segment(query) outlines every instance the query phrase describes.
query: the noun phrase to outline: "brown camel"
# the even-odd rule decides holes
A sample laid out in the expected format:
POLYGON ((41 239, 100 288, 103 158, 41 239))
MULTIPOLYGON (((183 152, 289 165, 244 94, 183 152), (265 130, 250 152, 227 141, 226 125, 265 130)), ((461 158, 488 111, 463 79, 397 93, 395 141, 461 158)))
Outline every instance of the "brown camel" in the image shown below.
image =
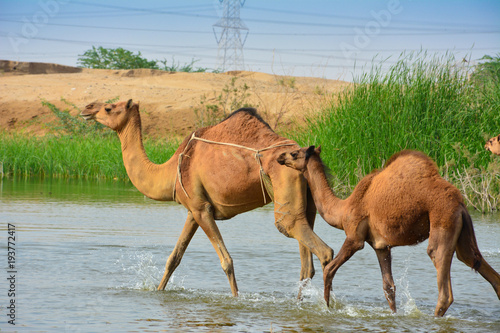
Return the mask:
POLYGON ((498 135, 488 140, 486 144, 485 145, 485 149, 496 155, 499 155, 500 157, 500 135, 498 135))
POLYGON ((478 272, 492 285, 500 300, 500 276, 483 258, 478 248, 471 219, 458 189, 440 177, 437 167, 433 161, 423 153, 414 151, 403 151, 392 156, 381 171, 375 171, 363 178, 348 198, 343 200, 336 197, 328 184, 320 154, 321 150, 313 146, 295 151, 283 153, 278 159, 279 163, 303 172, 310 186, 314 200, 319 212, 326 222, 332 226, 345 231, 346 239, 340 250, 335 257, 324 269, 324 298, 329 305, 332 281, 337 270, 357 251, 363 248, 365 240, 375 251, 381 268, 385 296, 392 311, 396 313, 395 290, 391 267, 391 248, 396 246, 413 245, 429 238, 427 252, 436 268, 439 294, 434 316, 443 316, 453 301, 450 277, 450 268, 454 251, 461 261, 478 272))
POLYGON ((297 239, 300 247, 301 265, 300 279, 313 278, 314 270, 311 251, 318 257, 323 267, 333 259, 333 251, 312 231, 316 210, 305 180, 301 173, 291 169, 281 167, 276 161, 280 153, 298 148, 296 143, 279 136, 260 118, 254 109, 239 109, 217 125, 200 129, 194 132, 185 139, 171 158, 163 164, 154 164, 148 159, 142 143, 141 122, 138 104, 131 101, 89 105, 81 114, 86 120, 93 119, 116 131, 121 143, 124 164, 128 175, 135 187, 147 197, 162 201, 175 201, 187 207, 188 216, 181 234, 166 264, 165 272, 157 290, 163 290, 173 272, 179 264, 186 249, 199 226, 203 229, 218 254, 222 267, 228 278, 233 296, 238 293, 232 261, 215 221, 228 219, 238 214, 263 206, 273 197, 274 205, 275 225, 285 236, 297 239), (264 186, 267 174, 270 179, 274 192, 264 186))

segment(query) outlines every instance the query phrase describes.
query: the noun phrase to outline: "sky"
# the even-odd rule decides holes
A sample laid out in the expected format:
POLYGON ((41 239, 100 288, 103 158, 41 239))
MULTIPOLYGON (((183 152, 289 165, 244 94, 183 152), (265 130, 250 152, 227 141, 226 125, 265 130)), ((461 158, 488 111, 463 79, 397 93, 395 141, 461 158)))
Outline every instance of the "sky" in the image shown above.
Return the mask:
MULTIPOLYGON (((240 0, 240 21, 236 21, 237 29, 227 29, 229 38, 239 32, 242 40, 243 67, 235 68, 232 60, 223 61, 224 46, 219 49, 218 40, 224 42, 223 27, 229 23, 223 20, 224 4, 220 0, 148 1, 110 0, 0 0, 0 59, 20 61, 46 62, 74 66, 78 66, 78 57, 93 47, 123 48, 142 55, 149 60, 166 60, 168 65, 174 63, 182 65, 195 61, 194 66, 210 70, 245 70, 292 76, 307 76, 350 81, 371 66, 372 61, 387 68, 399 59, 403 53, 425 51, 431 56, 453 55, 458 63, 465 59, 474 65, 484 55, 500 55, 500 0, 494 0, 372 0, 340 0, 240 0)), ((228 48, 227 55, 235 52, 228 48)), ((228 47, 236 44, 230 40, 228 47)))

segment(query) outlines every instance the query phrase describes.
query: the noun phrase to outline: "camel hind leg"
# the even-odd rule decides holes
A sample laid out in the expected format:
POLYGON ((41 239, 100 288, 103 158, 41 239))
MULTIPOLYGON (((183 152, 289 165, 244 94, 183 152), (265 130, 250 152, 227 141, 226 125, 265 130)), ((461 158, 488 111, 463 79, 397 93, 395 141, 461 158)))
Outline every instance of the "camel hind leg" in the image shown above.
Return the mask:
POLYGON ((238 296, 238 290, 235 277, 233 261, 223 241, 222 237, 214 219, 212 209, 209 205, 206 209, 197 212, 193 212, 193 216, 196 221, 202 228, 215 250, 219 257, 222 268, 228 278, 233 296, 238 296))
POLYGON ((378 259, 382 274, 384 294, 393 313, 396 313, 396 301, 395 303, 396 288, 393 280, 392 269, 392 263, 391 252, 390 248, 386 248, 382 249, 375 249, 376 254, 378 259))
POLYGON ((164 274, 162 279, 158 287, 158 290, 164 290, 171 276, 180 263, 183 256, 191 240, 195 233, 198 228, 198 225, 194 219, 191 213, 189 212, 184 226, 182 231, 172 252, 167 261, 164 274))
POLYGON ((482 256, 477 245, 476 239, 471 218, 465 207, 463 207, 462 214, 462 229, 458 239, 456 248, 457 258, 471 268, 475 270, 483 276, 493 287, 499 299, 500 299, 500 276, 486 261, 482 256))
POLYGON ((457 242, 459 231, 461 226, 458 224, 440 223, 434 226, 431 221, 431 226, 427 252, 433 263, 437 271, 438 301, 435 310, 435 316, 440 317, 444 315, 453 302, 453 295, 452 291, 450 269, 457 242), (452 226, 445 228, 441 227, 441 225, 447 225, 447 224, 452 226))

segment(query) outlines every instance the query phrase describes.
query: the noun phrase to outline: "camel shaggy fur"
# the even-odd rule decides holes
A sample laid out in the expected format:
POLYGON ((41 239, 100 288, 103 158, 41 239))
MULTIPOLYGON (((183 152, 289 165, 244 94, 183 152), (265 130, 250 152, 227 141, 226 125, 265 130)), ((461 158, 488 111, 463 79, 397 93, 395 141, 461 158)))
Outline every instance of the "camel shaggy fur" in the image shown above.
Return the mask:
POLYGON ((305 180, 301 173, 295 170, 281 167, 276 161, 281 153, 299 148, 296 143, 279 136, 260 118, 254 109, 240 109, 218 124, 195 131, 183 141, 173 156, 163 164, 155 164, 148 159, 142 143, 141 122, 138 104, 130 101, 103 104, 95 103, 90 105, 80 114, 87 120, 93 119, 116 131, 121 142, 123 161, 128 175, 135 187, 147 197, 162 201, 175 201, 185 206, 188 212, 183 230, 166 264, 165 272, 157 289, 163 290, 172 274, 180 262, 185 251, 197 229, 201 227, 211 242, 220 259, 221 265, 228 278, 233 296, 238 294, 232 259, 227 250, 215 221, 228 219, 236 215, 262 206, 271 200, 270 191, 263 188, 263 176, 268 175, 272 183, 274 204, 275 225, 284 235, 297 239, 300 247, 301 263, 300 279, 312 278, 314 274, 312 252, 317 256, 324 267, 333 259, 333 251, 312 231, 316 210, 305 180))
POLYGON ((434 316, 443 316, 453 301, 450 274, 450 268, 454 252, 456 251, 458 259, 481 274, 492 285, 500 300, 500 276, 483 258, 478 248, 471 219, 458 189, 440 177, 437 167, 433 161, 423 153, 414 151, 403 151, 392 156, 382 170, 373 172, 362 179, 348 198, 343 200, 336 197, 328 184, 320 154, 321 149, 312 147, 284 153, 277 159, 279 163, 303 172, 311 188, 314 200, 319 212, 326 222, 332 226, 345 231, 346 239, 336 256, 324 269, 324 296, 328 305, 334 276, 337 271, 354 253, 363 248, 365 241, 375 250, 381 269, 385 295, 391 309, 396 313, 395 290, 391 267, 391 248, 397 246, 412 245, 429 239, 427 251, 437 271, 437 279, 439 294, 434 316))

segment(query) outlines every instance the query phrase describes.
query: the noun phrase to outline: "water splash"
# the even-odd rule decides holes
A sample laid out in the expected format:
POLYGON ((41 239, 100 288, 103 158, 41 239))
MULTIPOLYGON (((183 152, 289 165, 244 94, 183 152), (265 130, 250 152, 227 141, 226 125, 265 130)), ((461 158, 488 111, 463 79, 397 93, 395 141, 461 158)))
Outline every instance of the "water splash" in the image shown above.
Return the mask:
POLYGON ((419 316, 422 314, 416 305, 415 300, 411 295, 409 286, 408 271, 413 256, 411 252, 404 261, 404 269, 403 273, 400 278, 396 280, 397 290, 402 299, 398 307, 402 311, 403 315, 408 316, 419 316))
POLYGON ((500 248, 496 248, 498 249, 489 249, 481 250, 482 255, 486 258, 491 257, 495 257, 500 256, 500 248))
POLYGON ((127 275, 128 281, 122 284, 122 288, 141 290, 147 290, 151 291, 156 290, 156 286, 162 275, 159 269, 153 254, 148 251, 135 251, 132 253, 123 253, 120 259, 116 260, 116 265, 121 266, 122 271, 127 275))
POLYGON ((323 293, 321 289, 313 283, 311 279, 309 278, 302 281, 297 282, 295 289, 295 293, 300 296, 298 296, 302 302, 307 303, 319 303, 323 302, 323 293))

